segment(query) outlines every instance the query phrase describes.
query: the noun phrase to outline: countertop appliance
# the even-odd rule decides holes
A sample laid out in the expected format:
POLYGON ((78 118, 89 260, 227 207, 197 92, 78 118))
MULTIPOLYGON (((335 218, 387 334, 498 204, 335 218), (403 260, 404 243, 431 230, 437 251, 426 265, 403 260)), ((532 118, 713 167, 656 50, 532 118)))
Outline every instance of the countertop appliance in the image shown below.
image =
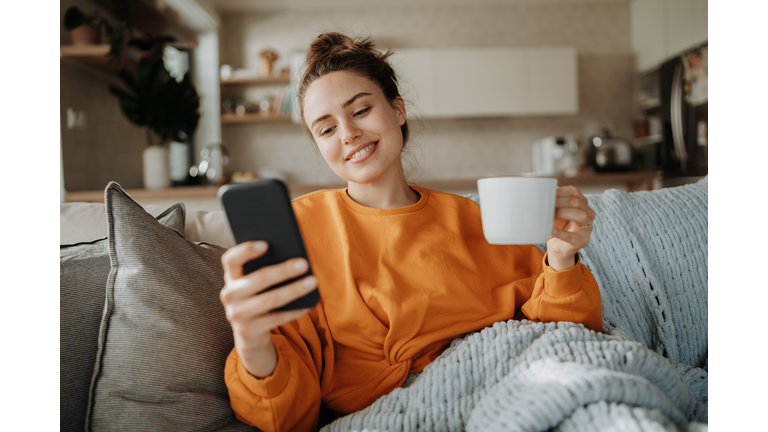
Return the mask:
POLYGON ((632 170, 633 156, 633 148, 630 142, 623 138, 612 136, 609 130, 604 129, 601 136, 592 136, 588 138, 586 156, 587 165, 592 168, 595 172, 623 172, 632 170))
POLYGON ((573 138, 567 137, 559 137, 551 136, 535 140, 532 147, 533 163, 533 172, 539 175, 575 175, 578 168, 578 162, 576 156, 578 150, 578 146, 573 138))

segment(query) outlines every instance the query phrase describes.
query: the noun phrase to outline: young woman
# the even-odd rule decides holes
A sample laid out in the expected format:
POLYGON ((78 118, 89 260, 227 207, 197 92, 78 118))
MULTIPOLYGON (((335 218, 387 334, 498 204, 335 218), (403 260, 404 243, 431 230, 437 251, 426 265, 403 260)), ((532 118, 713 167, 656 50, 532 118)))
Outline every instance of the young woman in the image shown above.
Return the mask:
POLYGON ((299 258, 242 276, 242 264, 263 254, 269 246, 263 242, 244 243, 229 250, 222 256, 226 283, 220 295, 234 332, 235 346, 226 363, 225 378, 236 417, 265 431, 291 430, 310 431, 316 427, 321 404, 340 416, 359 410, 403 384, 410 373, 420 372, 458 336, 512 318, 540 321, 575 321, 597 331, 602 331, 601 303, 597 284, 587 268, 579 262, 578 250, 588 245, 594 213, 579 189, 564 186, 557 191, 555 225, 544 255, 535 246, 490 246, 483 237, 479 206, 469 199, 407 184, 400 157, 408 136, 405 105, 397 90, 397 81, 386 55, 376 51, 370 39, 356 40, 334 32, 320 35, 311 45, 298 95, 303 121, 327 164, 349 184, 346 189, 318 191, 298 198, 292 202, 315 275, 266 293, 265 288, 305 272, 308 264, 299 258), (312 310, 269 312, 317 288, 321 302, 312 310))

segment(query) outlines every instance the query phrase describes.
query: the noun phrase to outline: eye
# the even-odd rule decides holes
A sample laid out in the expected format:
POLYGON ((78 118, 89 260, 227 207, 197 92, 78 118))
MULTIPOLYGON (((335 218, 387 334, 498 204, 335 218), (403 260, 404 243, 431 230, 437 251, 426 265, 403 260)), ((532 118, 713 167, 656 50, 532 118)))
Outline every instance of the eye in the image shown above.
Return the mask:
POLYGON ((329 133, 332 132, 335 127, 334 125, 334 127, 330 127, 321 131, 320 134, 321 138, 323 136, 325 136, 329 133))
POLYGON ((363 109, 359 111, 357 111, 354 115, 354 116, 358 116, 362 115, 366 113, 370 110, 370 107, 368 107, 363 109))

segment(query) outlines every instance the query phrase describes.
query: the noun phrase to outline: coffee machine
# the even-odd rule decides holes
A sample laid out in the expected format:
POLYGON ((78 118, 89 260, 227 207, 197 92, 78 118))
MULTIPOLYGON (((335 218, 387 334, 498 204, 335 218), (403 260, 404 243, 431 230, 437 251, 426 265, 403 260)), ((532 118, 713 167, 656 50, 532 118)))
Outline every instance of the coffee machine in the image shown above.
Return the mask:
POLYGON ((576 174, 578 170, 578 162, 577 158, 578 146, 574 139, 570 137, 562 137, 550 136, 534 141, 532 150, 533 156, 533 172, 538 175, 547 176, 555 176, 562 175, 571 176, 576 174))

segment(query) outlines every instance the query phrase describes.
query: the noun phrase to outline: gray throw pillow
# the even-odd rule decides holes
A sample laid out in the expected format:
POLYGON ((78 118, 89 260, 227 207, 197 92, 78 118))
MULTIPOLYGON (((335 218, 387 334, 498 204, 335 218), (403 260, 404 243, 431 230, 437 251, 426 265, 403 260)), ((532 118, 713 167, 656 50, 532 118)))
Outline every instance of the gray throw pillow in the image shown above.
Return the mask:
POLYGON ((86 429, 96 431, 252 431, 256 429, 236 420, 230 405, 228 393, 224 380, 224 367, 227 356, 234 346, 232 332, 219 299, 219 292, 223 285, 223 272, 220 259, 225 249, 214 245, 190 242, 179 232, 162 226, 125 193, 117 183, 111 182, 105 191, 109 238, 109 251, 112 267, 106 287, 106 304, 99 334, 99 352, 94 369, 86 429))
MULTIPOLYGON (((105 302, 107 280, 111 268, 109 254, 108 241, 106 237, 92 241, 60 246, 60 430, 66 432, 75 431, 80 432, 84 430, 88 404, 89 391, 98 348, 98 335, 105 302)), ((185 211, 182 203, 176 203, 156 217, 158 222, 180 232, 184 232, 185 211)))

